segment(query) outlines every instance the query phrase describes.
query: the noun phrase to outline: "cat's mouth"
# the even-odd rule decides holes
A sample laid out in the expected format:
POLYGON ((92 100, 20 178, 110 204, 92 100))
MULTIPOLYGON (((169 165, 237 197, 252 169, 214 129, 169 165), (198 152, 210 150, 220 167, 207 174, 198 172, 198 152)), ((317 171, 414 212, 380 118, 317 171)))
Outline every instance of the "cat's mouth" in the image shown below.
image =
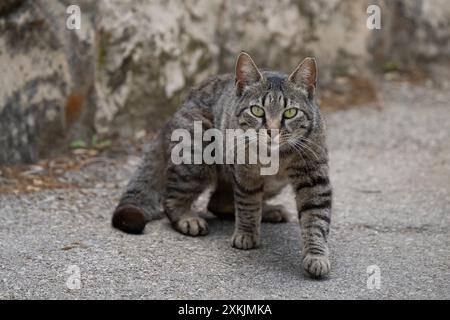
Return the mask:
POLYGON ((278 136, 270 137, 267 141, 267 146, 273 150, 279 150, 281 148, 280 135, 276 135, 278 136))
POLYGON ((276 146, 280 144, 282 138, 282 134, 277 130, 261 130, 258 134, 258 139, 262 142, 268 146, 276 146))

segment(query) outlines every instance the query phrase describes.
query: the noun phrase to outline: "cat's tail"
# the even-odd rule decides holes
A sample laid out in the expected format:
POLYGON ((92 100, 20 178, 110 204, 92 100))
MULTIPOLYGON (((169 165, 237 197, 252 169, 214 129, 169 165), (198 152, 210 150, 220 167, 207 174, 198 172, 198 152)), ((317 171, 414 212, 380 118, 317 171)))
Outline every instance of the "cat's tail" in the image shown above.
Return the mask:
POLYGON ((161 146, 159 137, 149 144, 140 165, 129 182, 125 191, 122 195, 118 205, 113 213, 112 222, 113 227, 128 233, 137 234, 142 233, 146 225, 149 221, 161 218, 162 214, 162 209, 160 203, 160 198, 161 182, 163 178, 164 171, 161 146))

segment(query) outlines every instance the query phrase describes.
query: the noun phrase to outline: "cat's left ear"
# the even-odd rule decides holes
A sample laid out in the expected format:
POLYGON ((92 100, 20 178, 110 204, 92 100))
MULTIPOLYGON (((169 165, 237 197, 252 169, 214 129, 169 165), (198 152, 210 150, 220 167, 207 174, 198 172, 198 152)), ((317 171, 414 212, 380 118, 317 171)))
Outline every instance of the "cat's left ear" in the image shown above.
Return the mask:
POLYGON ((235 82, 237 95, 240 96, 245 88, 246 86, 250 86, 257 83, 262 81, 263 77, 256 65, 253 61, 249 54, 245 53, 246 52, 241 52, 237 60, 236 64, 235 77, 236 75, 235 82))
POLYGON ((289 81, 294 84, 294 86, 305 91, 311 100, 314 96, 315 92, 317 83, 317 68, 316 59, 308 57, 304 59, 288 78, 288 82, 289 81))

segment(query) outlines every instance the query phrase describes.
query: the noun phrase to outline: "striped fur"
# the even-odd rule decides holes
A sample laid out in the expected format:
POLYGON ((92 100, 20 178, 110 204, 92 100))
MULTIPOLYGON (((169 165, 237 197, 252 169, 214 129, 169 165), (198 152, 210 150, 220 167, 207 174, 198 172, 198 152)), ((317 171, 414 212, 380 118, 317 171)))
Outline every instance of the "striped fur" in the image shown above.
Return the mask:
MULTIPOLYGON (((302 238, 303 268, 313 277, 325 276, 330 270, 327 240, 331 222, 332 190, 328 174, 328 157, 325 142, 325 132, 319 110, 314 101, 317 71, 314 59, 305 59, 289 77, 280 73, 268 71, 260 72, 247 54, 243 53, 238 58, 235 75, 223 75, 210 78, 191 91, 184 102, 151 144, 144 156, 144 161, 122 197, 113 217, 114 226, 125 231, 136 233, 142 232, 146 222, 158 216, 162 208, 177 231, 190 236, 206 235, 208 231, 207 221, 191 210, 192 204, 205 189, 211 186, 214 190, 207 208, 219 217, 235 218, 235 231, 232 238, 231 245, 242 250, 259 247, 261 222, 282 222, 287 220, 287 214, 282 206, 271 206, 265 202, 275 196, 287 185, 291 184, 295 191, 302 238), (171 150, 177 142, 170 142, 173 130, 183 128, 193 133, 193 121, 202 121, 203 129, 216 128, 223 132, 227 129, 255 129, 278 128, 280 132, 280 171, 274 176, 260 176, 260 165, 198 165, 190 164, 174 165, 170 159, 171 150), (264 117, 257 117, 249 111, 255 105, 264 109, 264 117), (289 119, 284 116, 285 110, 296 108, 295 117, 289 119)), ((200 150, 192 150, 201 152, 207 144, 202 141, 200 150)))

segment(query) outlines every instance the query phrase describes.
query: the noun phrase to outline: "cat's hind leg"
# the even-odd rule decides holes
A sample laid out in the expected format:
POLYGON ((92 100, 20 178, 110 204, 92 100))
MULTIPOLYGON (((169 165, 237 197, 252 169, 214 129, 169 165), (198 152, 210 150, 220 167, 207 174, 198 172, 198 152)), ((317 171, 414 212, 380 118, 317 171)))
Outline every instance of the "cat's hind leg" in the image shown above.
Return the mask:
MULTIPOLYGON (((231 184, 227 185, 225 183, 221 183, 212 194, 209 201, 208 206, 208 210, 220 219, 225 220, 235 220, 235 210, 233 192, 231 184)), ((283 205, 271 205, 264 200, 262 210, 262 223, 281 223, 289 221, 289 214, 283 205)))
POLYGON ((141 234, 148 222, 154 219, 160 218, 162 211, 160 207, 160 193, 163 177, 160 173, 164 166, 164 162, 162 157, 160 136, 151 142, 144 154, 142 162, 130 180, 125 191, 121 197, 119 203, 113 213, 112 222, 113 227, 128 233, 135 234, 141 234))
POLYGON ((207 208, 209 212, 213 213, 217 218, 225 220, 235 220, 233 189, 231 183, 219 179, 216 185, 216 187, 209 200, 207 208))
POLYGON ((289 221, 289 214, 283 205, 274 205, 268 204, 268 201, 274 198, 280 194, 286 184, 282 183, 276 186, 272 185, 270 188, 266 187, 264 192, 262 212, 262 222, 269 223, 281 223, 289 221))
POLYGON ((263 203, 262 214, 262 222, 271 223, 279 223, 288 222, 289 220, 289 214, 287 210, 285 209, 283 205, 270 205, 265 202, 263 203))
POLYGON ((212 166, 202 165, 189 165, 183 164, 181 165, 172 165, 168 168, 167 175, 167 181, 163 195, 163 207, 174 229, 183 234, 191 236, 201 236, 209 233, 207 222, 195 212, 191 208, 193 203, 198 197, 215 179, 215 171, 212 166))

